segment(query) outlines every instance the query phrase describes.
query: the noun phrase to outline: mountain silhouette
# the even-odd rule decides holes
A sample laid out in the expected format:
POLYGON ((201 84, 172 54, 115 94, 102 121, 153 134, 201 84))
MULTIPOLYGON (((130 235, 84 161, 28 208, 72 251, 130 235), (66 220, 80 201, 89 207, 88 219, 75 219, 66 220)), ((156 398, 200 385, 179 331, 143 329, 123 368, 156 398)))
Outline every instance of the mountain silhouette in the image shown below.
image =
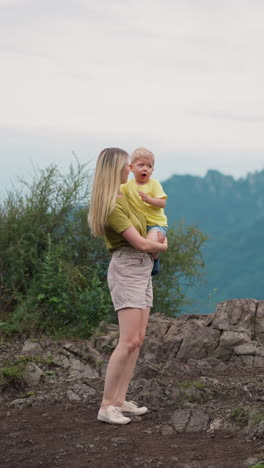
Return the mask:
POLYGON ((183 221, 187 225, 194 224, 209 236, 203 248, 203 253, 206 265, 207 279, 203 284, 191 289, 186 292, 195 301, 197 312, 209 313, 214 311, 216 304, 221 301, 236 298, 247 298, 264 299, 264 170, 248 174, 245 178, 235 179, 231 176, 224 175, 216 170, 208 170, 207 174, 203 177, 187 175, 174 175, 162 183, 165 191, 168 196, 166 211, 170 225, 183 221))

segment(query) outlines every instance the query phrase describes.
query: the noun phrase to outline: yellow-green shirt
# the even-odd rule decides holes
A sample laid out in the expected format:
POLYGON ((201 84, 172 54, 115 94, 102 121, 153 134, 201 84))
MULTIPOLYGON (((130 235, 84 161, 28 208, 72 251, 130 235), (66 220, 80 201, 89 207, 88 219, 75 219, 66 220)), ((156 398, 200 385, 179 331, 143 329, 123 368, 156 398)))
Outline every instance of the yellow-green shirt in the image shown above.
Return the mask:
POLYGON ((141 185, 136 183, 135 179, 131 179, 126 183, 121 185, 121 192, 126 195, 131 203, 136 209, 144 214, 146 218, 148 227, 149 226, 157 225, 162 226, 167 226, 167 218, 163 210, 165 209, 151 205, 143 201, 137 192, 141 191, 153 198, 167 198, 166 194, 163 190, 162 186, 159 181, 155 179, 151 179, 146 183, 141 185))
POLYGON ((125 246, 131 246, 127 240, 123 237, 121 233, 133 225, 142 237, 146 237, 147 232, 146 229, 146 221, 145 217, 141 212, 136 210, 129 202, 126 196, 120 197, 122 198, 117 198, 115 207, 114 209, 108 218, 107 222, 107 226, 105 232, 105 240, 107 249, 111 252, 116 249, 125 246))

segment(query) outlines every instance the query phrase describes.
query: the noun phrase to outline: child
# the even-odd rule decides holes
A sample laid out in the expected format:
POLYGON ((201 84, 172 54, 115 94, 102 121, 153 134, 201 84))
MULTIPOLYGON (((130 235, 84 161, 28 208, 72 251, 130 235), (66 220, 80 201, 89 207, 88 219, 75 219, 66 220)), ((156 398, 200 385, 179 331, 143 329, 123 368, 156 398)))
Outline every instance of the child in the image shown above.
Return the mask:
MULTIPOLYGON (((146 216, 148 235, 147 233, 147 238, 158 242, 159 230, 165 237, 167 232, 167 218, 164 212, 167 196, 158 180, 151 178, 154 168, 154 154, 149 150, 140 146, 132 153, 131 158, 130 169, 134 174, 134 179, 130 180, 125 184, 121 185, 121 190, 131 201, 137 210, 140 210, 146 216)), ((159 264, 158 255, 153 255, 154 261, 152 276, 156 275, 159 271, 159 264)))

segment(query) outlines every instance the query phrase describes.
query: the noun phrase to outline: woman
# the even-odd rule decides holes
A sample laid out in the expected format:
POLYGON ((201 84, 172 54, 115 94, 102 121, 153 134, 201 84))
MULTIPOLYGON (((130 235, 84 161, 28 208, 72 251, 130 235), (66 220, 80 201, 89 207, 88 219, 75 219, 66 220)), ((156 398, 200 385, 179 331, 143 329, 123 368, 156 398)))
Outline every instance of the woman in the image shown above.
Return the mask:
POLYGON ((141 346, 143 342, 152 303, 152 288, 151 273, 153 265, 152 255, 167 250, 167 240, 160 234, 159 242, 146 239, 146 221, 143 214, 136 211, 126 198, 120 191, 120 184, 127 182, 129 171, 129 158, 126 152, 118 148, 107 148, 102 151, 98 158, 95 173, 89 213, 88 220, 93 236, 104 236, 106 245, 112 256, 108 271, 108 283, 114 307, 117 312, 120 334, 118 344, 109 361, 106 374, 103 398, 98 415, 98 419, 108 423, 117 424, 126 424, 130 422, 130 418, 122 414, 127 413, 141 415, 147 412, 146 406, 139 408, 135 402, 126 402, 126 395, 129 383, 132 377, 141 346))

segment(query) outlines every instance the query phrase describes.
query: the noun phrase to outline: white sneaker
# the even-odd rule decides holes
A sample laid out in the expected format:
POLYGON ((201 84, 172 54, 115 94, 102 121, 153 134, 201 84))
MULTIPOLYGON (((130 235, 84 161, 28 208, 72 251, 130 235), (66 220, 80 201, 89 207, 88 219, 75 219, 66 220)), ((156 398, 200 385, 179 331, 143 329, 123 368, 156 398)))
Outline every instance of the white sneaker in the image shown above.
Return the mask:
POLYGON ((130 402, 125 401, 122 406, 118 407, 122 412, 130 413, 136 415, 142 415, 148 412, 148 408, 143 406, 144 407, 138 407, 137 403, 133 401, 128 401, 130 402))
POLYGON ((120 408, 111 405, 104 408, 100 408, 97 418, 99 420, 112 424, 127 424, 131 421, 130 418, 123 416, 122 412, 121 412, 120 408))

